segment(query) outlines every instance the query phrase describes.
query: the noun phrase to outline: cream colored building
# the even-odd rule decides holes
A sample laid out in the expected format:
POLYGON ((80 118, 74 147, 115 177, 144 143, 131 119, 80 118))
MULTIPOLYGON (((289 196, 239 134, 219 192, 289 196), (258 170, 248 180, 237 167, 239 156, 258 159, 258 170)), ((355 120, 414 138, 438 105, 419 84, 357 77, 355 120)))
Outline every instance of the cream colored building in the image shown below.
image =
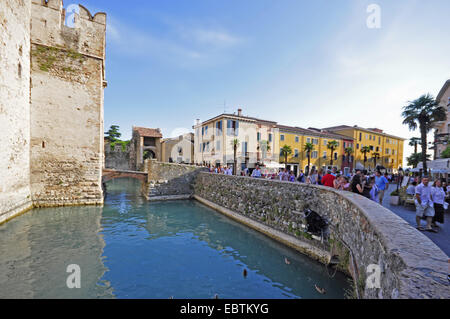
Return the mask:
POLYGON ((188 133, 175 138, 166 138, 161 141, 162 159, 163 162, 171 162, 187 164, 194 164, 194 133, 188 133))
POLYGON ((198 121, 193 127, 194 131, 194 160, 195 164, 199 164, 216 166, 221 165, 233 165, 234 161, 234 155, 233 140, 237 139, 239 143, 236 154, 237 162, 237 172, 239 173, 246 167, 253 168, 258 164, 262 165, 272 163, 278 164, 279 156, 279 132, 276 122, 263 120, 243 115, 240 108, 236 114, 222 114, 203 122, 198 121))
POLYGON ((449 146, 448 142, 450 137, 450 79, 445 82, 445 83, 438 94, 436 100, 440 106, 445 107, 447 116, 447 120, 439 122, 434 126, 435 130, 435 153, 434 155, 435 159, 441 158, 441 153, 449 146))

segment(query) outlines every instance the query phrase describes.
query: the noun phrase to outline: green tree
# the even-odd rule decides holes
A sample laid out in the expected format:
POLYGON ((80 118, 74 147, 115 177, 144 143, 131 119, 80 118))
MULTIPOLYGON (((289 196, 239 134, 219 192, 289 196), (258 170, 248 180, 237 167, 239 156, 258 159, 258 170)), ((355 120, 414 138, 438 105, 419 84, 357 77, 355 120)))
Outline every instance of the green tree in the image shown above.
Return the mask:
POLYGON ((446 111, 444 107, 438 105, 438 104, 432 95, 428 93, 413 101, 408 102, 409 104, 403 107, 402 118, 403 116, 403 124, 408 126, 411 131, 413 131, 419 128, 421 139, 421 145, 422 153, 421 160, 423 164, 423 171, 427 173, 427 135, 433 127, 433 125, 437 122, 446 120, 446 111))
POLYGON ((329 141, 327 145, 327 147, 330 151, 331 153, 331 157, 330 155, 331 159, 330 164, 332 167, 333 163, 333 158, 334 152, 338 147, 339 145, 337 141, 333 140, 334 141, 329 141))
POLYGON ((370 147, 368 146, 363 146, 360 151, 364 154, 364 168, 366 168, 367 156, 367 154, 371 152, 370 147))
POLYGON ((280 155, 283 156, 284 156, 285 162, 286 166, 287 164, 287 158, 291 153, 292 155, 292 148, 288 145, 284 145, 281 150, 280 155))
POLYGON ((119 126, 117 125, 111 125, 109 130, 106 133, 105 131, 106 139, 110 143, 118 141, 121 136, 121 134, 119 131, 119 126))
POLYGON ((409 141, 409 146, 413 146, 414 148, 414 153, 417 153, 417 147, 420 143, 421 145, 421 138, 416 137, 412 137, 409 141))
POLYGON ((237 173, 237 148, 239 147, 240 143, 239 139, 236 138, 231 141, 231 144, 233 148, 234 163, 233 170, 233 175, 236 175, 237 173))
POLYGON ((450 146, 448 146, 441 154, 441 158, 450 158, 450 146))
MULTIPOLYGON (((416 168, 421 161, 422 163, 422 153, 414 153, 410 155, 412 156, 407 157, 407 165, 409 166, 413 166, 411 167, 416 168)), ((430 154, 425 155, 427 156, 426 161, 430 160, 430 154)))
POLYGON ((308 176, 310 171, 311 154, 314 149, 314 144, 310 143, 306 143, 304 147, 304 152, 305 150, 308 159, 308 163, 306 175, 308 176))
POLYGON ((350 159, 353 153, 354 153, 354 149, 351 147, 346 147, 344 151, 347 156, 348 159, 347 162, 350 162, 350 159))

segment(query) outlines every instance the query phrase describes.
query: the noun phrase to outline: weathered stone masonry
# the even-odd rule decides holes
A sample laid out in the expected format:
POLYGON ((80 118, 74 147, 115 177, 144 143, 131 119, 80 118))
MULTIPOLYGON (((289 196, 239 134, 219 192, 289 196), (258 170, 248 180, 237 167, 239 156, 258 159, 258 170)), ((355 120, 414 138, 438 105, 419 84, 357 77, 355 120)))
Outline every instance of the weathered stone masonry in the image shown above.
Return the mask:
POLYGON ((154 160, 146 160, 144 164, 145 170, 148 174, 148 181, 143 186, 143 195, 149 200, 176 199, 191 198, 194 194, 194 183, 197 176, 201 171, 204 171, 208 169, 200 167, 189 165, 170 163, 164 163, 154 160))
POLYGON ((34 206, 49 206, 91 204, 101 204, 103 200, 101 185, 103 158, 103 89, 106 83, 104 76, 106 16, 103 12, 92 16, 84 7, 80 6, 80 14, 75 16, 75 28, 65 26, 65 12, 62 6, 62 0, 1 0, 0 5, 0 139, 5 151, 0 153, 0 223, 34 206))
POLYGON ((339 253, 342 267, 348 268, 348 273, 352 274, 363 298, 450 298, 450 291, 447 280, 448 258, 434 243, 399 217, 376 203, 356 194, 334 190, 326 187, 243 177, 237 177, 206 173, 199 173, 195 185, 195 198, 237 219, 242 219, 246 224, 270 235, 278 232, 283 235, 282 241, 294 243, 300 241, 304 243, 296 246, 302 251, 318 259, 323 259, 324 253, 333 250, 333 254, 339 253), (329 222, 329 238, 323 242, 313 239, 301 226, 304 221, 303 211, 308 208, 318 213, 329 222), (381 266, 381 289, 365 288, 366 270, 371 263, 381 266), (347 248, 351 249, 351 254, 345 254, 347 248), (286 239, 287 234, 291 239, 286 239))
POLYGON ((1 0, 0 5, 0 144, 3 148, 0 152, 0 222, 10 218, 32 206, 30 186, 30 71, 30 31, 31 1, 1 0))

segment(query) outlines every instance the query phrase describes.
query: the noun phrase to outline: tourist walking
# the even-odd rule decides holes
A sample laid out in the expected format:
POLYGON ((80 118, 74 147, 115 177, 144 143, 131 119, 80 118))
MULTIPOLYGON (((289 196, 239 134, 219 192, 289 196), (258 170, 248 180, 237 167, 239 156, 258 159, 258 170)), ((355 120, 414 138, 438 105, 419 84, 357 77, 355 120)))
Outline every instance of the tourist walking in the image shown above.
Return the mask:
POLYGON ((300 170, 300 173, 298 179, 297 177, 297 181, 301 183, 305 183, 305 173, 304 175, 303 170, 300 170))
POLYGON ((433 199, 435 214, 432 219, 432 226, 436 227, 440 227, 435 223, 437 222, 443 224, 444 222, 444 205, 446 205, 445 198, 446 194, 444 190, 441 186, 441 182, 440 180, 436 180, 433 185, 432 197, 433 199))
POLYGON ((293 171, 290 171, 289 177, 289 181, 291 182, 295 182, 296 180, 296 176, 295 176, 293 171))
POLYGON ((257 165, 255 169, 253 171, 251 175, 252 177, 259 178, 262 176, 261 173, 260 167, 257 165))
POLYGON ((333 175, 331 170, 328 170, 326 175, 322 177, 322 184, 325 186, 333 188, 334 186, 334 180, 335 182, 336 177, 333 175))
POLYGON ((359 174, 355 174, 352 180, 351 185, 351 190, 354 194, 355 193, 362 195, 362 194, 364 190, 363 186, 363 182, 361 180, 361 175, 359 174))
POLYGON ((318 173, 318 177, 317 182, 319 185, 323 185, 322 179, 324 175, 324 173, 323 169, 319 169, 318 173))
POLYGON ((388 188, 389 182, 386 178, 385 175, 384 177, 378 169, 375 174, 375 184, 377 187, 379 192, 378 195, 380 205, 382 205, 384 194, 386 189, 388 188))
POLYGON ((422 178, 422 182, 416 187, 416 193, 415 191, 416 197, 415 201, 416 209, 416 221, 418 230, 424 230, 424 229, 421 225, 421 221, 422 217, 426 217, 427 224, 425 230, 429 231, 434 232, 438 232, 433 229, 431 225, 433 217, 434 217, 435 213, 433 206, 432 192, 432 188, 429 184, 429 178, 425 176, 422 178))
POLYGON ((315 168, 312 168, 311 171, 310 175, 307 178, 307 183, 309 184, 318 185, 318 174, 315 168))

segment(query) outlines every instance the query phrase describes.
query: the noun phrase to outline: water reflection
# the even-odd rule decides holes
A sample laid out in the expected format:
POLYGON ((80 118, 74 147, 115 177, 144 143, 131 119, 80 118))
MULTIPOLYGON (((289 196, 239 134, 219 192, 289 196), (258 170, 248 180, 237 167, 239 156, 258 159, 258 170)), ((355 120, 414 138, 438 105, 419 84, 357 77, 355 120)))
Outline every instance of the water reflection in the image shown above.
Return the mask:
POLYGON ((93 296, 100 297, 113 297, 109 283, 100 280, 107 270, 102 262, 103 249, 105 245, 103 238, 100 234, 102 207, 65 207, 64 208, 36 209, 5 224, 0 227, 0 298, 88 298, 93 296), (68 289, 66 283, 67 278, 70 274, 66 272, 69 264, 78 264, 81 269, 81 289, 68 289))
POLYGON ((104 207, 71 207, 47 209, 37 209, 0 226, 0 298, 164 298, 211 298, 216 294, 222 298, 342 298, 348 285, 345 277, 340 274, 330 280, 324 266, 268 238, 261 234, 235 222, 194 201, 182 201, 150 203, 140 196, 140 182, 132 179, 120 179, 107 182, 108 194, 104 207), (78 264, 81 268, 81 289, 68 289, 66 284, 68 264, 78 264), (314 288, 314 284, 327 289, 327 295, 320 295, 314 288), (243 269, 247 269, 247 277, 243 276, 243 269), (285 257, 290 261, 289 265, 285 263, 285 257))

